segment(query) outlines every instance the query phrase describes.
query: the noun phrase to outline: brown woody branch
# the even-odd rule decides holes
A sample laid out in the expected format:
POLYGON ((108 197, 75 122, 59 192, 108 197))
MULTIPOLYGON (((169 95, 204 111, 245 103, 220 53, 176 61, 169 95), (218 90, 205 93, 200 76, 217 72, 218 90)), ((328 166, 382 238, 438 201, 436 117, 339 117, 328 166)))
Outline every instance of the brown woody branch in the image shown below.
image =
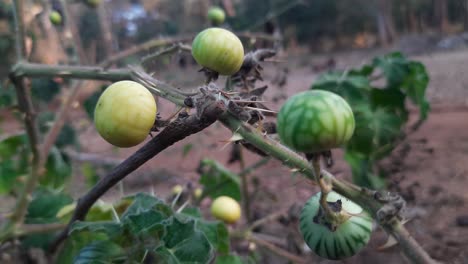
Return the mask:
POLYGON ((76 221, 84 220, 91 206, 106 192, 112 187, 146 162, 168 147, 190 135, 198 132, 206 128, 216 121, 219 116, 225 111, 225 104, 221 101, 213 101, 204 109, 202 117, 197 117, 197 115, 180 114, 178 118, 170 124, 150 141, 116 167, 106 176, 99 181, 94 187, 78 200, 77 206, 73 215, 67 226, 50 246, 50 251, 54 252, 63 240, 67 238, 71 225, 76 221))

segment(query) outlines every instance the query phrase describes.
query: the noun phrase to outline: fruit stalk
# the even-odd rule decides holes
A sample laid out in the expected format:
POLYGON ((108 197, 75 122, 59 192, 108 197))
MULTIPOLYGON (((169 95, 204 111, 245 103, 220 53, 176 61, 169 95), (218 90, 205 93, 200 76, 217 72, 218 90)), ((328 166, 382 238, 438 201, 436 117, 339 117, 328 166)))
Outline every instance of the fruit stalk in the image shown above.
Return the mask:
POLYGON ((312 158, 311 159, 311 163, 314 170, 314 174, 315 180, 318 184, 321 190, 320 201, 320 205, 322 209, 323 209, 326 216, 326 218, 332 218, 334 214, 332 210, 330 208, 327 201, 327 196, 330 191, 331 191, 331 187, 327 186, 327 182, 326 184, 323 177, 322 177, 320 161, 320 154, 311 154, 312 158))

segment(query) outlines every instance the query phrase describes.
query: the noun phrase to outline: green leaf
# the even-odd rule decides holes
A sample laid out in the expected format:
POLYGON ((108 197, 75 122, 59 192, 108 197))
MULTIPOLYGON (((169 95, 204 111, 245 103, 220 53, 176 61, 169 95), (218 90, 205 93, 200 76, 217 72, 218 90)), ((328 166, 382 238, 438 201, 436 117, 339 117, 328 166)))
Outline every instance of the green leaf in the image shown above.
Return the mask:
POLYGON ((364 101, 368 101, 369 93, 371 89, 370 83, 368 79, 364 76, 359 75, 355 75, 348 73, 338 73, 327 73, 320 76, 312 86, 311 89, 315 89, 326 90, 337 94, 344 98, 348 102, 352 108, 356 104, 362 103, 364 101))
POLYGON ((73 199, 69 195, 44 189, 45 188, 39 188, 34 192, 32 200, 28 208, 25 223, 30 224, 50 223, 59 221, 56 216, 58 211, 64 206, 69 204, 73 202, 73 199))
POLYGON ((46 78, 33 78, 31 84, 32 88, 32 94, 34 97, 47 103, 49 102, 59 93, 60 89, 60 85, 52 79, 46 78))
POLYGON ((164 235, 164 225, 161 223, 166 220, 167 216, 162 214, 161 212, 151 210, 151 211, 140 212, 139 214, 130 215, 127 217, 125 219, 124 225, 129 229, 131 233, 137 236, 141 235, 150 234, 153 236, 157 235, 158 239, 164 235))
POLYGON ((16 96, 14 87, 11 85, 5 87, 0 84, 0 107, 5 107, 12 106, 16 104, 16 96))
POLYGON ((383 56, 374 58, 372 63, 374 67, 376 67, 380 69, 387 80, 387 87, 398 87, 402 82, 408 73, 409 67, 408 69, 409 61, 399 52, 394 52, 383 56))
POLYGON ((418 62, 411 61, 409 64, 409 74, 404 80, 402 84, 402 89, 412 101, 414 103, 419 106, 420 114, 420 120, 426 120, 427 116, 430 109, 430 105, 426 97, 426 89, 428 85, 429 81, 429 77, 426 70, 424 65, 422 63, 418 62))
POLYGON ((78 221, 80 222, 75 222, 70 229, 70 233, 80 232, 87 231, 85 232, 96 233, 100 233, 105 234, 110 238, 116 236, 121 233, 121 224, 119 223, 114 222, 110 221, 88 222, 84 222, 78 221))
POLYGON ((186 206, 182 211, 181 214, 191 218, 200 219, 202 218, 202 215, 200 209, 197 207, 186 206))
POLYGON ((46 164, 46 170, 44 174, 40 180, 41 185, 51 187, 49 188, 61 189, 65 183, 67 179, 71 178, 72 170, 70 162, 71 162, 67 156, 60 152, 58 148, 54 146, 51 148, 46 164))
POLYGON ((221 255, 223 256, 218 256, 216 260, 216 264, 244 264, 244 263, 241 257, 237 255, 221 255))
POLYGON ((395 89, 372 89, 370 93, 370 105, 372 109, 382 108, 389 112, 393 113, 399 116, 405 123, 408 118, 408 112, 406 108, 405 103, 406 96, 402 91, 395 89))
POLYGON ((200 162, 200 167, 202 174, 199 181, 204 187, 204 194, 212 198, 214 198, 225 195, 231 197, 239 202, 241 198, 240 184, 240 180, 239 176, 233 173, 228 170, 223 166, 216 161, 208 159, 205 159, 200 162))
POLYGON ((344 158, 348 163, 351 166, 353 178, 353 182, 358 185, 375 189, 380 189, 385 187, 386 183, 384 179, 378 175, 374 174, 373 170, 373 166, 374 162, 365 156, 359 153, 350 151, 346 151, 344 158))
MULTIPOLYGON (((67 195, 59 193, 55 193, 48 190, 39 188, 33 193, 33 199, 29 205, 25 221, 28 224, 41 224, 58 222, 56 215, 59 210, 65 205, 69 204, 73 201, 71 197, 67 195)), ((34 247, 46 249, 48 244, 53 240, 54 236, 53 234, 36 234, 34 235, 25 236, 22 241, 23 246, 28 247, 34 247)))
POLYGON ((211 244, 219 253, 224 254, 228 254, 230 246, 229 233, 226 227, 222 222, 216 221, 211 222, 207 221, 199 220, 196 223, 196 227, 203 232, 211 244))
POLYGON ((172 221, 167 227, 167 231, 163 239, 165 243, 165 247, 158 248, 155 253, 160 256, 169 260, 171 260, 166 263, 207 263, 212 259, 214 254, 212 246, 204 234, 195 228, 195 221, 191 220, 183 222, 174 217, 173 216, 172 221))
POLYGON ((107 236, 101 233, 83 232, 75 232, 71 234, 65 242, 59 253, 55 263, 66 264, 71 264, 82 248, 89 244, 93 242, 107 240, 107 236))
POLYGON ((3 160, 0 164, 0 194, 5 194, 10 193, 15 185, 15 181, 16 179, 19 175, 15 167, 14 166, 14 162, 11 160, 3 160))
POLYGON ((133 198, 133 203, 130 205, 122 216, 122 222, 126 218, 132 215, 137 215, 150 210, 154 209, 160 212, 168 217, 168 216, 172 215, 172 209, 161 200, 156 197, 143 193, 137 193, 133 198))
POLYGON ((27 147, 26 145, 27 141, 27 138, 25 134, 15 134, 17 135, 6 136, 8 137, 2 139, 0 142, 0 159, 9 159, 11 158, 18 153, 19 149, 27 147))
POLYGON ((73 264, 89 264, 91 263, 96 264, 115 263, 112 259, 122 257, 124 254, 123 249, 119 246, 109 241, 96 241, 82 248, 74 259, 73 264))

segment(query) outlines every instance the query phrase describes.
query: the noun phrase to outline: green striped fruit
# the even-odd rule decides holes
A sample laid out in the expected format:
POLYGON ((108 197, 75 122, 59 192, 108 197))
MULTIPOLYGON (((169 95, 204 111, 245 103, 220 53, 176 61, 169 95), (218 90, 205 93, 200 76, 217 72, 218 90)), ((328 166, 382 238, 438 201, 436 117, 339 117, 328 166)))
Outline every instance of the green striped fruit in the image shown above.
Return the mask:
POLYGON ((372 219, 364 212, 360 206, 335 192, 330 192, 327 197, 327 202, 335 202, 341 199, 343 211, 353 215, 344 222, 338 225, 335 231, 331 231, 329 227, 315 222, 314 218, 317 214, 319 210, 320 192, 310 198, 305 205, 302 210, 300 218, 300 230, 307 245, 318 255, 324 258, 335 260, 347 258, 354 255, 366 245, 370 238, 372 227, 372 219))
POLYGON ((213 6, 215 7, 211 7, 208 11, 208 19, 215 25, 219 25, 223 23, 225 19, 225 13, 223 9, 219 7, 213 6))
POLYGON ((131 147, 136 145, 145 140, 155 122, 157 111, 156 103, 153 96, 145 87, 138 83, 133 81, 119 81, 109 86, 102 94, 98 100, 94 113, 94 120, 96 128, 100 135, 109 143, 119 147, 131 147))
POLYGON ((281 140, 284 144, 297 151, 308 153, 313 153, 323 151, 342 146, 350 139, 354 131, 355 127, 354 115, 348 103, 340 96, 331 92, 320 90, 309 90, 295 95, 289 98, 281 108, 277 118, 278 133, 281 140))
POLYGON ((242 66, 244 54, 244 49, 242 44, 238 37, 229 31, 221 28, 208 28, 198 34, 195 38, 192 44, 192 54, 197 63, 222 75, 231 75, 237 72, 240 68, 242 66))

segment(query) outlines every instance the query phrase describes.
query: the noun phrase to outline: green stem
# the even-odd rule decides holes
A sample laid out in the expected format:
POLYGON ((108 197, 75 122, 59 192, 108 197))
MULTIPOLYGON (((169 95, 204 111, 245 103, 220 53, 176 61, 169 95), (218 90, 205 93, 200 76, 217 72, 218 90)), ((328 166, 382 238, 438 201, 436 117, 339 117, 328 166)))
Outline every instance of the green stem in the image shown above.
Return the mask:
MULTIPOLYGON (((251 217, 250 210, 250 199, 248 189, 248 173, 244 173, 240 175, 241 177, 241 181, 243 204, 245 214, 245 218, 249 224, 250 222, 251 217)), ((241 171, 245 171, 245 163, 243 155, 242 148, 239 147, 239 156, 240 154, 239 161, 241 171)))
POLYGON ((127 80, 132 78, 130 69, 122 69, 106 70, 101 67, 83 66, 55 65, 48 65, 31 63, 19 62, 12 68, 12 73, 16 78, 21 77, 29 77, 33 78, 44 77, 56 77, 80 79, 99 80, 114 81, 127 80))
POLYGON ((330 191, 330 187, 326 186, 326 184, 323 179, 321 175, 320 155, 318 154, 313 154, 312 160, 312 164, 314 171, 315 179, 319 186, 321 191, 320 198, 320 203, 321 207, 324 211, 325 215, 330 218, 332 218, 335 214, 330 208, 328 205, 327 198, 328 194, 330 191))

